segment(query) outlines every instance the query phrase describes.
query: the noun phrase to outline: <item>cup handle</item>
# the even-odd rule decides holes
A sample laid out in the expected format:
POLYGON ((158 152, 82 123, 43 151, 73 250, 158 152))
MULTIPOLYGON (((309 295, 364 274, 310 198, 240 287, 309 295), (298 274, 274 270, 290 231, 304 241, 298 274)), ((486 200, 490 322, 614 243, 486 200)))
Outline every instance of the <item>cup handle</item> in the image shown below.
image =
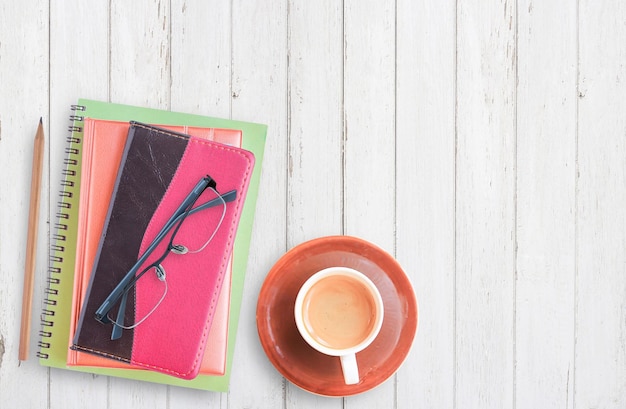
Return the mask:
POLYGON ((355 354, 349 354, 340 356, 342 371, 344 376, 344 380, 347 385, 358 384, 359 382, 359 374, 358 367, 355 354))

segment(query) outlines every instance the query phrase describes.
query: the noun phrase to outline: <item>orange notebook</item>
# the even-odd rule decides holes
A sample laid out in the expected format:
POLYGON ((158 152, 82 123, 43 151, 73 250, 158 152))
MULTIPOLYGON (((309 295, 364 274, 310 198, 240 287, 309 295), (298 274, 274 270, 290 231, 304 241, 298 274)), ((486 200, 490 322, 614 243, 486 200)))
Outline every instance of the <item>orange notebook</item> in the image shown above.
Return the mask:
MULTIPOLYGON (((72 309, 70 325, 70 345, 74 336, 88 285, 114 187, 117 171, 121 162, 129 126, 129 122, 122 122, 85 118, 79 213, 72 309)), ((200 371, 203 375, 221 375, 225 373, 228 334, 228 326, 231 282, 229 273, 222 286, 200 371)), ((191 127, 183 126, 160 126, 173 131, 183 133, 233 146, 240 147, 242 140, 242 132, 238 130, 191 127)), ((70 349, 67 358, 67 364, 71 366, 87 366, 132 369, 138 369, 133 366, 117 360, 109 359, 70 349)), ((227 271, 231 272, 230 265, 227 271)))

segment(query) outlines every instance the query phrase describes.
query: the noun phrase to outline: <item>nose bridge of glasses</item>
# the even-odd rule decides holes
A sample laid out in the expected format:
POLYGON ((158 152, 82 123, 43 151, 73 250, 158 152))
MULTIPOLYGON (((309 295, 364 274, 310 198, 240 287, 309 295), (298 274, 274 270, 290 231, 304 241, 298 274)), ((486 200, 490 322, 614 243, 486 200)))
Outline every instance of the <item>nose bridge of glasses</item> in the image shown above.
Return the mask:
POLYGON ((188 252, 188 248, 180 244, 174 244, 173 246, 172 244, 170 251, 175 254, 182 255, 187 254, 188 252))
POLYGON ((165 281, 166 277, 166 273, 165 270, 161 264, 160 264, 155 267, 156 277, 161 281, 165 281))

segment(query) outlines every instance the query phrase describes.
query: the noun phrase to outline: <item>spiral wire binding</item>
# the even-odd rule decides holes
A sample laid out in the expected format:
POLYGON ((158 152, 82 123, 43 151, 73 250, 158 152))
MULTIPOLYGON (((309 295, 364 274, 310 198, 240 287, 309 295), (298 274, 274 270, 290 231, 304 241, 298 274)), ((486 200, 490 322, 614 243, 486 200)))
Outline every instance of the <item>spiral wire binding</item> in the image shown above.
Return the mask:
POLYGON ((76 113, 85 111, 87 107, 80 105, 71 105, 72 114, 69 119, 72 123, 68 128, 70 135, 66 140, 69 146, 65 149, 66 157, 63 162, 64 168, 61 173, 62 179, 58 205, 57 220, 55 227, 56 231, 52 237, 47 281, 48 285, 46 289, 40 318, 41 326, 39 333, 40 339, 38 343, 39 349, 37 356, 42 359, 49 359, 49 354, 46 350, 52 347, 49 340, 53 335, 54 317, 56 313, 57 298, 59 294, 58 287, 61 283, 60 275, 62 270, 63 256, 65 249, 66 233, 72 205, 68 200, 74 197, 79 161, 77 157, 80 153, 81 145, 81 135, 83 128, 80 123, 84 121, 84 116, 76 113))

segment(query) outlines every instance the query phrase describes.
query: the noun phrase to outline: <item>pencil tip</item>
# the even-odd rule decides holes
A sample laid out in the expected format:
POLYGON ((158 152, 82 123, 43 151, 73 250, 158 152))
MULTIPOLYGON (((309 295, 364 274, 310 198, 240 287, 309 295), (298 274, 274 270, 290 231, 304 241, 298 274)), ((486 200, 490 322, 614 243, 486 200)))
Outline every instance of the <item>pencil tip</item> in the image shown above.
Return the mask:
POLYGON ((40 117, 40 122, 38 123, 42 124, 42 117, 40 117))

